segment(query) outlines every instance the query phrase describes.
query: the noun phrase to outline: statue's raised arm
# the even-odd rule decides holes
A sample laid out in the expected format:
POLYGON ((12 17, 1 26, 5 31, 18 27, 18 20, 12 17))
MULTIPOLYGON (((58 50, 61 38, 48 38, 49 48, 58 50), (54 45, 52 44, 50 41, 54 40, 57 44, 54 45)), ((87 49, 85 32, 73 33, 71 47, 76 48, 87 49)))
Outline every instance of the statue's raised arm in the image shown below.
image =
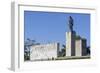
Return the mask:
POLYGON ((70 31, 73 31, 73 22, 74 22, 72 17, 70 16, 69 15, 68 24, 70 31))

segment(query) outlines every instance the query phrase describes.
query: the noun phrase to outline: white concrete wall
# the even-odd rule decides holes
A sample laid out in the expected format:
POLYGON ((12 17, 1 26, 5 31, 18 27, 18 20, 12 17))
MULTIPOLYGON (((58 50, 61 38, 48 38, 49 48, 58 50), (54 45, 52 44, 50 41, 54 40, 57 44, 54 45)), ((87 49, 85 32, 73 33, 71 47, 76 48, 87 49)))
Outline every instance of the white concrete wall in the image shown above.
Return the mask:
POLYGON ((75 45, 75 56, 82 56, 82 43, 80 39, 78 40, 76 40, 75 45))
POLYGON ((51 43, 51 44, 37 45, 31 47, 30 58, 30 60, 35 60, 46 59, 50 58, 48 59, 57 58, 57 51, 58 53, 57 49, 58 51, 58 47, 57 43, 51 43))
POLYGON ((81 39, 76 40, 75 45, 75 52, 76 52, 75 56, 86 56, 87 54, 86 46, 87 48, 86 43, 86 41, 81 38, 81 39))
POLYGON ((66 44, 66 56, 71 56, 71 33, 70 32, 66 32, 66 41, 67 39, 66 44))
POLYGON ((75 31, 71 32, 66 32, 66 56, 75 56, 75 39, 76 35, 75 31))

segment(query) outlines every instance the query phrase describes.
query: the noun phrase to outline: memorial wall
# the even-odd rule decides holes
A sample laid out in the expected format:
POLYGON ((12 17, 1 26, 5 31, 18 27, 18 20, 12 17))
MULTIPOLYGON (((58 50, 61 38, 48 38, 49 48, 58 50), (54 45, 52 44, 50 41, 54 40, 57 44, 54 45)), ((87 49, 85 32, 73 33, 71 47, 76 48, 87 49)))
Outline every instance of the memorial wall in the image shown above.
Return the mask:
POLYGON ((30 47, 30 60, 47 60, 45 59, 49 60, 47 59, 57 58, 59 48, 59 44, 57 43, 52 43, 48 44, 44 44, 38 45, 34 45, 30 47))

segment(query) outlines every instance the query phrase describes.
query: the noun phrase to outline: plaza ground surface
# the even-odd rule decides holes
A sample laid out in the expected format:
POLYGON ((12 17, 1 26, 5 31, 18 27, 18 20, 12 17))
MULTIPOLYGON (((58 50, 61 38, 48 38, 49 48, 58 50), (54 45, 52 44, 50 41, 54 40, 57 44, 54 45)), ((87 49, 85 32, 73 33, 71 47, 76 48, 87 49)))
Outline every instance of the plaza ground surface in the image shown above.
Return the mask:
POLYGON ((64 60, 72 60, 85 59, 90 59, 92 57, 88 56, 68 56, 64 57, 59 57, 50 59, 48 58, 49 59, 44 59, 32 60, 25 61, 25 62, 29 62, 40 61, 51 61, 64 60))
POLYGON ((68 60, 81 59, 89 59, 91 57, 89 56, 69 56, 65 57, 59 57, 54 60, 68 60))

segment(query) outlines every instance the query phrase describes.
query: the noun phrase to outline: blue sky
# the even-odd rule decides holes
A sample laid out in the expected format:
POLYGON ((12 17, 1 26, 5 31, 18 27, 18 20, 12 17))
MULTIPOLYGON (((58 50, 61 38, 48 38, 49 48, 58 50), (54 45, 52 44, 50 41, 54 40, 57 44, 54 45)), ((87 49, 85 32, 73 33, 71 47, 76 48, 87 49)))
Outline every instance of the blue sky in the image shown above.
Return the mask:
POLYGON ((74 25, 73 29, 75 30, 77 34, 87 39, 87 44, 90 45, 90 14, 74 13, 67 13, 51 12, 47 12, 31 11, 24 11, 24 26, 25 30, 24 31, 25 39, 28 38, 35 40, 40 43, 44 44, 45 43, 59 42, 61 44, 65 44, 66 39, 65 34, 67 31, 68 33, 68 17, 71 16, 72 16, 72 17, 74 20, 74 25))

